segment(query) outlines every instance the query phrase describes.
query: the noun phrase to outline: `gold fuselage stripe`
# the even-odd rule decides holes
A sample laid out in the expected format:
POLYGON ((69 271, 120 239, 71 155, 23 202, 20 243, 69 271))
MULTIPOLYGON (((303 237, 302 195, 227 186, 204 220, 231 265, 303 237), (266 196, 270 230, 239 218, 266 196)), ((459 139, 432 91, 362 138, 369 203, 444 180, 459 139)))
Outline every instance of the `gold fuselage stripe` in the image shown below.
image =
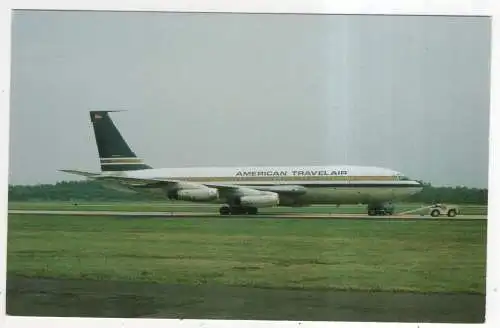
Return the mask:
POLYGON ((171 179, 194 182, 218 182, 222 181, 229 182, 260 181, 400 181, 394 176, 274 176, 270 177, 266 176, 254 177, 243 177, 239 176, 237 177, 233 176, 231 177, 171 177, 171 179))

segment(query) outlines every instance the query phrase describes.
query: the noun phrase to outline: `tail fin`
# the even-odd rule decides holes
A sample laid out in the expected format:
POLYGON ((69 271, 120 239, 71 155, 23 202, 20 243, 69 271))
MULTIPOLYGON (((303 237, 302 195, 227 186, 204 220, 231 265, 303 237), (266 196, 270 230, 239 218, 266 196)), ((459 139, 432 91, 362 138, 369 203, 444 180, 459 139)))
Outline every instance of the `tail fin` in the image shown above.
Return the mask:
POLYGON ((123 171, 149 169, 152 168, 145 164, 142 159, 137 157, 135 153, 131 149, 123 138, 110 117, 108 113, 114 111, 90 111, 90 116, 93 127, 100 160, 101 170, 104 171, 123 171))

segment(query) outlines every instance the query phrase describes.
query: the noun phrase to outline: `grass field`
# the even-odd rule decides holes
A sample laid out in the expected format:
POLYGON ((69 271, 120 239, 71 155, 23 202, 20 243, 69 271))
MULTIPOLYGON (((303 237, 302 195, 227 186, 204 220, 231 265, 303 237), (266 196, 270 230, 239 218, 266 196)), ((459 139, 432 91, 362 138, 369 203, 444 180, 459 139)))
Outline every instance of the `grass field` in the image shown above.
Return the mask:
MULTIPOLYGON (((461 220, 443 221, 434 220, 400 221, 342 219, 336 220, 281 220, 264 213, 365 213, 365 206, 316 206, 307 208, 281 208, 264 211, 258 218, 195 218, 171 219, 103 216, 21 215, 9 214, 7 313, 12 315, 191 318, 285 320, 395 321, 408 322, 482 322, 484 318, 485 267, 486 263, 486 220, 465 221, 461 220)), ((9 202, 9 209, 181 212, 217 212, 217 205, 198 205, 178 203, 81 203, 43 202, 21 203, 9 202)), ((471 215, 486 214, 486 206, 461 206, 462 213, 471 215)), ((419 204, 397 204, 397 211, 403 211, 419 208, 419 204)))
MULTIPOLYGON (((181 202, 135 202, 130 203, 122 202, 108 202, 104 203, 86 202, 80 202, 76 205, 71 202, 9 202, 9 209, 16 210, 67 210, 90 211, 101 211, 105 210, 114 211, 151 211, 174 212, 211 212, 218 213, 219 204, 201 204, 181 202)), ((345 205, 340 207, 332 206, 315 206, 299 208, 291 208, 287 207, 277 208, 261 209, 260 213, 319 213, 366 214, 366 205, 345 205)), ((460 210, 463 215, 487 215, 487 206, 475 205, 461 205, 460 210)), ((401 204, 395 204, 397 213, 416 209, 423 206, 422 204, 411 204, 403 203, 401 204)))
POLYGON ((486 221, 469 222, 451 221, 444 222, 429 220, 414 222, 405 221, 311 220, 239 219, 192 219, 172 220, 107 217, 39 216, 10 214, 9 219, 8 248, 8 274, 20 277, 66 278, 84 280, 137 281, 173 284, 246 286, 279 289, 382 291, 445 292, 485 293, 486 239, 486 221))

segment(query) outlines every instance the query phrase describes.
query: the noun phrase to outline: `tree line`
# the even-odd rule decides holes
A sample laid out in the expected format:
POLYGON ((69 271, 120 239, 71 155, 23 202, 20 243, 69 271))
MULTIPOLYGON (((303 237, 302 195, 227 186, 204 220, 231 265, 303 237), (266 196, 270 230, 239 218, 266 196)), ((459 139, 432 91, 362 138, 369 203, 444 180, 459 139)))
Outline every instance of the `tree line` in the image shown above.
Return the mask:
POLYGON ((488 189, 484 188, 471 188, 463 186, 451 187, 437 187, 433 186, 429 183, 422 182, 423 186, 423 190, 421 192, 414 195, 409 198, 407 201, 419 203, 443 203, 468 204, 487 205, 488 201, 488 189))
MULTIPOLYGON (((127 193, 107 188, 99 183, 92 181, 66 181, 53 184, 27 185, 9 185, 9 201, 114 201, 137 201, 166 200, 165 195, 157 193, 142 192, 138 193, 127 193)), ((437 202, 444 203, 487 205, 488 190, 475 188, 461 187, 435 187, 428 183, 424 183, 424 188, 421 192, 408 198, 407 201, 418 203, 432 203, 437 202)))

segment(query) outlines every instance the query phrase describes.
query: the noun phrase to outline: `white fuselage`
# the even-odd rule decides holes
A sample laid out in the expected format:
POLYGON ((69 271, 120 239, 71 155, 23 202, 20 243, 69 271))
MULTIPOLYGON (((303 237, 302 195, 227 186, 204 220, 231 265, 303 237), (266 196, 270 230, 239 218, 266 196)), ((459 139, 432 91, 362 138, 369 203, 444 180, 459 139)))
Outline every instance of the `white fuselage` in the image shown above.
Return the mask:
MULTIPOLYGON (((418 182, 409 179, 397 171, 376 167, 354 166, 302 166, 300 167, 222 167, 151 169, 119 172, 120 176, 142 179, 169 179, 181 181, 184 188, 196 188, 197 186, 214 184, 232 186, 240 186, 272 191, 276 188, 300 188, 304 191, 299 195, 294 194, 289 197, 284 193, 280 194, 280 206, 304 206, 314 204, 340 204, 377 203, 390 201, 407 197, 421 191, 423 186, 418 182)), ((113 176, 119 173, 112 172, 113 176)), ((104 171, 101 175, 107 175, 104 171)), ((223 198, 218 202, 224 202, 223 198)))

